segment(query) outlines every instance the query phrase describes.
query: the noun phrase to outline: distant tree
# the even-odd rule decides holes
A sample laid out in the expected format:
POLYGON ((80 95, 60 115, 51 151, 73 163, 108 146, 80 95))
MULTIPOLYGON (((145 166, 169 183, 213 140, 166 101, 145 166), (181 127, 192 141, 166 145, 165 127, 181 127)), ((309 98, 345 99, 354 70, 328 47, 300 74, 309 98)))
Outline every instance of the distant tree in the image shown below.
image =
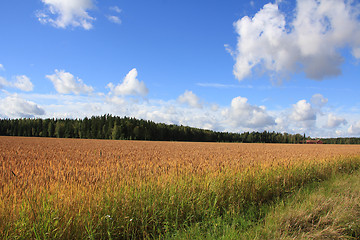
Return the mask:
POLYGON ((54 120, 50 120, 48 124, 48 136, 50 137, 54 137, 55 135, 54 136, 55 132, 55 125, 54 120))
POLYGON ((120 139, 121 133, 120 128, 116 123, 112 131, 112 139, 116 140, 120 139))
POLYGON ((59 121, 56 121, 55 130, 55 136, 58 138, 64 138, 65 136, 65 125, 64 121, 61 120, 57 120, 59 121))

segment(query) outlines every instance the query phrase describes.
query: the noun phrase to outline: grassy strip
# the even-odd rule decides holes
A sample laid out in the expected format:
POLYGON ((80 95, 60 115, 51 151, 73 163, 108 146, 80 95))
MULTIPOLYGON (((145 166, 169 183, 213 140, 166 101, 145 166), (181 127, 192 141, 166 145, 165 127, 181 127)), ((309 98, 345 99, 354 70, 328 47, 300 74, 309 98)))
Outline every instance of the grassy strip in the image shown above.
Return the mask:
POLYGON ((357 171, 350 175, 346 174, 335 174, 329 179, 323 182, 314 182, 286 197, 279 199, 272 204, 263 207, 264 217, 253 222, 249 224, 250 228, 244 228, 240 226, 244 220, 244 216, 224 216, 212 219, 201 223, 195 224, 186 229, 179 230, 171 235, 167 235, 166 239, 178 240, 179 239, 242 239, 265 240, 270 239, 316 239, 320 240, 327 239, 360 239, 360 171, 357 171))
POLYGON ((243 239, 360 239, 360 173, 358 170, 355 174, 339 176, 321 184, 313 185, 307 188, 303 189, 286 201, 280 201, 267 215, 262 223, 248 231, 243 239))
POLYGON ((77 198, 66 204, 60 204, 61 200, 57 194, 50 194, 45 191, 41 192, 26 192, 27 198, 23 202, 22 208, 16 210, 16 214, 5 207, 9 215, 8 220, 1 216, 0 235, 2 239, 79 239, 87 238, 94 239, 154 239, 158 238, 219 239, 225 235, 229 239, 239 239, 239 233, 245 231, 256 224, 259 220, 264 218, 270 202, 283 197, 311 183, 326 180, 340 173, 350 173, 360 168, 360 158, 348 158, 328 161, 318 161, 294 164, 290 166, 264 167, 251 168, 241 173, 225 169, 220 172, 199 176, 188 175, 173 176, 173 178, 155 179, 140 182, 135 185, 125 185, 112 180, 98 190, 94 196, 84 196, 80 188, 77 198))

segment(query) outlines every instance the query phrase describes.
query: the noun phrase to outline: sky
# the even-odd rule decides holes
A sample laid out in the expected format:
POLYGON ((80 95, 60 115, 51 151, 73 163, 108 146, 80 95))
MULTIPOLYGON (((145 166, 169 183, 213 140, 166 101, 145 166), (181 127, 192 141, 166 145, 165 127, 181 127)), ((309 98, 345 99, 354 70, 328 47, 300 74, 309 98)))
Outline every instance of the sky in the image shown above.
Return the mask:
POLYGON ((110 114, 121 117, 125 116, 165 123, 230 132, 269 131, 305 134, 312 137, 360 137, 360 2, 356 0, 280 0, 274 1, 202 0, 12 0, 0 2, 0 118, 80 118, 110 114))

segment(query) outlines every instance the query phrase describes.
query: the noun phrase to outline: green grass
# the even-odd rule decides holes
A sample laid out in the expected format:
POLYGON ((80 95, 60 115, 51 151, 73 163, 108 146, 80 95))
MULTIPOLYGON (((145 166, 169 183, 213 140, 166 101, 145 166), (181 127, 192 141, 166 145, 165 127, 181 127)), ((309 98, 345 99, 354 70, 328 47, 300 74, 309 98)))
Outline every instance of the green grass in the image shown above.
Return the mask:
POLYGON ((327 239, 360 239, 360 171, 357 171, 352 174, 336 174, 326 181, 320 182, 315 182, 301 188, 285 198, 281 198, 273 203, 262 207, 263 213, 260 217, 248 215, 227 215, 204 222, 193 225, 186 229, 179 230, 171 235, 166 236, 167 239, 250 239, 258 240, 275 239, 316 239, 320 240, 327 239))
POLYGON ((286 201, 279 201, 269 212, 264 219, 259 225, 248 231, 248 239, 360 239, 360 172, 358 171, 351 175, 347 175, 337 176, 325 182, 302 189, 296 194, 286 201))
MULTIPOLYGON (((330 161, 301 163, 290 166, 283 166, 263 168, 251 168, 243 172, 233 172, 229 169, 218 174, 198 176, 189 175, 171 179, 160 179, 144 182, 135 186, 117 184, 115 179, 100 187, 95 196, 86 196, 79 190, 77 198, 66 204, 60 205, 62 199, 55 194, 51 195, 46 192, 27 192, 20 209, 11 210, 11 203, 3 207, 2 216, 0 216, 0 239, 7 239, 254 239, 305 238, 322 234, 320 226, 328 213, 337 204, 335 200, 327 201, 333 193, 328 188, 325 182, 319 184, 319 182, 355 172, 360 168, 360 158, 349 158, 330 161), (325 202, 324 208, 313 209, 310 202, 305 202, 314 201, 313 206, 319 203, 325 202), (318 196, 321 191, 328 194, 321 198, 311 198, 315 188, 314 196, 318 196), (319 227, 306 226, 309 221, 319 227), (307 235, 310 229, 314 233, 307 235), (299 208, 296 212, 289 211, 299 208), (311 215, 314 210, 315 216, 311 215)), ((358 238, 358 222, 347 226, 349 214, 331 223, 335 226, 327 230, 341 234, 353 235, 358 238)), ((339 185, 339 195, 344 194, 343 187, 339 185)), ((356 196, 349 195, 349 205, 356 196)), ((359 205, 351 207, 356 210, 359 205)))

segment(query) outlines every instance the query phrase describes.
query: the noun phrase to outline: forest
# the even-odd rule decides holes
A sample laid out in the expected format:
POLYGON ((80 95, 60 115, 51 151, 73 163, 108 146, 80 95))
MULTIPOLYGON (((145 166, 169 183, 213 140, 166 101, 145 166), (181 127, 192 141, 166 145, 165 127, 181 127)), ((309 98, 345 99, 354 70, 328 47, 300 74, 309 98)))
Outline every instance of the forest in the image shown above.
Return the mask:
MULTIPOLYGON (((210 142, 231 142, 254 143, 289 143, 298 144, 312 138, 303 134, 293 134, 264 131, 265 132, 246 132, 240 133, 220 132, 179 125, 159 123, 147 120, 125 117, 113 116, 108 114, 101 116, 86 117, 83 119, 35 119, 31 118, 13 119, 0 119, 0 135, 5 136, 51 137, 62 138, 102 139, 127 140, 175 141, 210 142)), ((324 143, 331 144, 360 144, 360 138, 327 138, 321 139, 324 143)))

